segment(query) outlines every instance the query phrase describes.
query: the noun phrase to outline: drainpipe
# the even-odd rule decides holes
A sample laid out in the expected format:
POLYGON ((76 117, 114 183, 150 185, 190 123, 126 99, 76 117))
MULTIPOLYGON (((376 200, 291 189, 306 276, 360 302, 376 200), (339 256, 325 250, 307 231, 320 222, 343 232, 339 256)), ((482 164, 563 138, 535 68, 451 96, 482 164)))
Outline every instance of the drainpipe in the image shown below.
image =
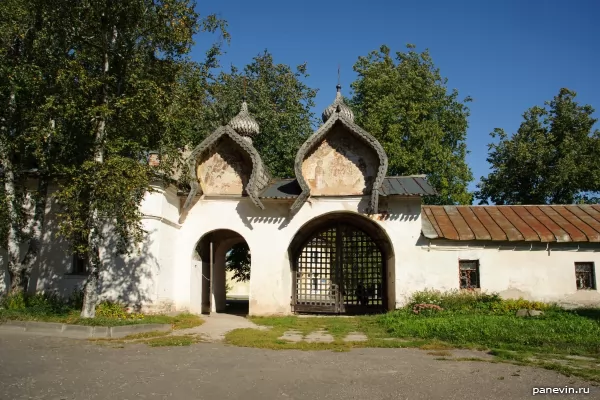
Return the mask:
POLYGON ((214 269, 213 248, 213 242, 211 237, 209 250, 210 252, 210 257, 209 255, 210 263, 210 272, 209 291, 210 295, 209 300, 209 304, 210 308, 209 315, 212 314, 213 310, 214 298, 214 287, 213 283, 214 275, 213 271, 214 269))

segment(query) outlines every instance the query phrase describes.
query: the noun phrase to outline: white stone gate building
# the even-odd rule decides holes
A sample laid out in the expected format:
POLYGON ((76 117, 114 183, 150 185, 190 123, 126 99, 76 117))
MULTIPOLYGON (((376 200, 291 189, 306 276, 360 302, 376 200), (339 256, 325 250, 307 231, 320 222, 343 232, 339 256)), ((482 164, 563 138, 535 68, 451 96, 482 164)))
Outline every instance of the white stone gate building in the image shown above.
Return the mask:
MULTIPOLYGON (((296 179, 272 180, 251 140, 259 132, 258 124, 248 113, 245 102, 239 115, 205 139, 190 155, 189 167, 195 178, 190 193, 179 193, 174 186, 166 187, 157 184, 156 191, 148 193, 142 205, 145 228, 149 233, 139 255, 124 259, 111 258, 111 268, 101 274, 102 296, 152 309, 189 310, 193 312, 219 312, 225 309, 225 259, 228 249, 244 240, 251 250, 251 276, 249 284, 249 310, 252 315, 288 314, 299 312, 359 313, 388 310, 402 306, 413 292, 429 288, 442 290, 463 289, 498 292, 503 296, 578 305, 600 306, 596 280, 596 263, 600 263, 600 207, 588 205, 545 206, 422 206, 422 197, 436 193, 424 176, 387 177, 387 156, 377 140, 355 124, 352 112, 343 102, 338 88, 337 100, 323 112, 323 122, 298 151, 295 163, 296 179)), ((56 239, 55 203, 49 201, 42 252, 32 278, 32 290, 55 290, 66 295, 85 279, 85 269, 75 258, 64 255, 65 244, 56 239)), ((104 257, 112 257, 108 247, 104 257)))

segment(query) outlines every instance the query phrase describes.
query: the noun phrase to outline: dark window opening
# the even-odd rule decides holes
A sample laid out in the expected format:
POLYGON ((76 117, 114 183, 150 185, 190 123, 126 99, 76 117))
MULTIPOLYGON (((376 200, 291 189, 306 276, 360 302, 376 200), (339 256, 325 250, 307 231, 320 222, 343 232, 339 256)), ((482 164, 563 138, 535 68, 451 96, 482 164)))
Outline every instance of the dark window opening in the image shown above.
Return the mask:
POLYGON ((83 275, 87 274, 88 270, 88 266, 87 257, 81 255, 77 253, 76 252, 73 256, 71 274, 78 275, 83 275))
POLYGON ((480 288, 479 269, 479 262, 476 260, 459 260, 459 269, 460 289, 473 289, 480 288))
POLYGON ((595 290, 596 288, 594 265, 594 263, 590 262, 575 262, 576 285, 578 290, 595 290))

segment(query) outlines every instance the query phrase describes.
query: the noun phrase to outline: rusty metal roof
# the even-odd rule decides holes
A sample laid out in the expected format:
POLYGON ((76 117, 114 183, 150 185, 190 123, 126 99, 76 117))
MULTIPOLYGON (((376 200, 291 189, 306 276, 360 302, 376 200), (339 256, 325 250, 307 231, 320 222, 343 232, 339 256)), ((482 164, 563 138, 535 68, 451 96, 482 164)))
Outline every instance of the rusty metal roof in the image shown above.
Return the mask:
POLYGON ((422 232, 425 237, 432 239, 440 238, 459 241, 472 240, 547 242, 600 242, 600 205, 516 205, 512 206, 422 206, 422 232))
MULTIPOLYGON (((414 176, 390 177, 385 178, 379 192, 380 196, 390 196, 394 195, 409 196, 418 196, 433 195, 437 194, 435 190, 427 180, 424 175, 418 175, 414 176)), ((282 199, 295 199, 302 191, 299 184, 296 179, 284 179, 273 182, 263 190, 259 197, 261 198, 282 199)))

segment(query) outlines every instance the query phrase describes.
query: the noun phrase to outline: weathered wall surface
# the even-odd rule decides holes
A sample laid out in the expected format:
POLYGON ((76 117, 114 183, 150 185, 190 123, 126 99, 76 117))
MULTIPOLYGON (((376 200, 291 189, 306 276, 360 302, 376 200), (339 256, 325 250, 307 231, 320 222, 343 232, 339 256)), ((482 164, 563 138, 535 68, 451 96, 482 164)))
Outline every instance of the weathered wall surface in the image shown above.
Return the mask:
MULTIPOLYGON (((201 281, 208 270, 195 251, 198 241, 206 234, 219 229, 227 229, 237 232, 247 241, 252 253, 251 280, 248 286, 251 315, 289 314, 292 291, 292 273, 288 249, 293 238, 305 224, 314 219, 333 213, 346 213, 339 216, 363 214, 368 204, 368 197, 340 198, 311 198, 292 219, 289 214, 289 201, 265 201, 266 210, 259 210, 247 199, 206 198, 197 202, 183 221, 179 224, 179 200, 173 188, 165 190, 147 194, 142 205, 144 227, 149 233, 138 252, 125 259, 116 256, 108 251, 103 252, 111 268, 102 273, 103 297, 140 305, 147 310, 188 309, 200 313, 206 285, 201 281)), ((404 305, 413 292, 425 289, 451 290, 459 288, 459 259, 479 260, 481 289, 488 292, 498 292, 504 296, 582 306, 600 306, 600 293, 596 290, 576 290, 574 262, 593 262, 600 265, 600 246, 568 244, 550 244, 550 252, 542 245, 499 243, 429 241, 421 237, 420 198, 382 199, 381 214, 369 217, 363 215, 359 218, 370 218, 386 232, 394 253, 388 268, 388 292, 391 296, 390 303, 397 307, 404 305)), ((32 286, 38 290, 54 290, 65 296, 84 282, 85 276, 70 274, 73 259, 66 251, 68 247, 57 234, 56 204, 51 200, 47 206, 46 228, 38 266, 32 276, 32 286)), ((216 289, 214 306, 222 307, 225 292, 216 289)), ((219 281, 225 281, 225 272, 219 271, 219 281)))
MULTIPOLYGON (((118 256, 114 251, 115 246, 110 237, 101 253, 104 263, 107 267, 100 275, 100 299, 118 300, 146 311, 156 311, 170 310, 173 296, 173 246, 168 245, 177 239, 178 224, 168 219, 178 216, 179 200, 174 189, 164 190, 157 185, 155 193, 147 193, 141 207, 145 217, 142 221, 143 227, 148 233, 146 240, 128 256, 118 256)), ((70 296, 73 291, 83 286, 87 275, 73 274, 73 256, 68 252, 69 246, 58 234, 58 221, 56 215, 59 207, 51 197, 47 204, 44 234, 37 265, 32 272, 30 291, 53 291, 65 297, 70 296)), ((50 194, 57 188, 53 184, 50 188, 50 194)))
POLYGON ((205 156, 200 160, 197 169, 197 173, 203 193, 210 195, 241 195, 248 182, 252 167, 251 161, 244 156, 244 153, 235 142, 228 137, 222 137, 214 148, 207 152, 205 156))
POLYGON ((351 133, 346 131, 343 126, 337 125, 304 161, 302 165, 302 172, 311 190, 311 195, 360 195, 369 193, 376 175, 379 164, 379 159, 375 151, 351 133))
MULTIPOLYGON (((192 298, 197 300, 201 297, 190 293, 190 287, 197 288, 202 286, 197 282, 189 282, 193 267, 192 254, 198 240, 207 233, 220 229, 230 229, 240 234, 248 243, 252 254, 251 277, 249 287, 250 313, 254 315, 291 314, 290 302, 292 294, 292 274, 288 251, 292 239, 302 226, 314 218, 335 212, 350 214, 364 213, 369 202, 366 197, 340 199, 322 198, 306 203, 293 218, 289 217, 289 202, 265 202, 266 210, 259 210, 247 199, 238 200, 210 199, 201 200, 192 209, 181 227, 177 253, 179 257, 176 265, 175 292, 177 308, 201 309, 201 304, 189 304, 192 298)), ((386 229, 396 252, 413 247, 420 233, 419 218, 420 207, 419 199, 403 199, 388 207, 388 215, 377 215, 372 217, 375 223, 386 229)), ((394 283, 393 267, 389 272, 388 278, 394 283)), ((396 303, 392 297, 391 304, 396 303)))
POLYGON ((483 244, 475 242, 457 242, 433 241, 430 245, 424 238, 409 258, 407 268, 398 267, 399 276, 398 283, 399 292, 405 294, 399 299, 401 305, 405 300, 407 295, 414 291, 429 288, 448 290, 459 288, 459 260, 480 260, 480 283, 482 291, 499 293, 506 298, 521 298, 538 301, 557 302, 567 306, 600 306, 600 293, 596 290, 577 290, 575 276, 575 262, 594 262, 596 266, 600 265, 600 245, 592 246, 579 245, 571 243, 561 244, 551 242, 549 253, 545 244, 517 244, 508 242, 483 244))

